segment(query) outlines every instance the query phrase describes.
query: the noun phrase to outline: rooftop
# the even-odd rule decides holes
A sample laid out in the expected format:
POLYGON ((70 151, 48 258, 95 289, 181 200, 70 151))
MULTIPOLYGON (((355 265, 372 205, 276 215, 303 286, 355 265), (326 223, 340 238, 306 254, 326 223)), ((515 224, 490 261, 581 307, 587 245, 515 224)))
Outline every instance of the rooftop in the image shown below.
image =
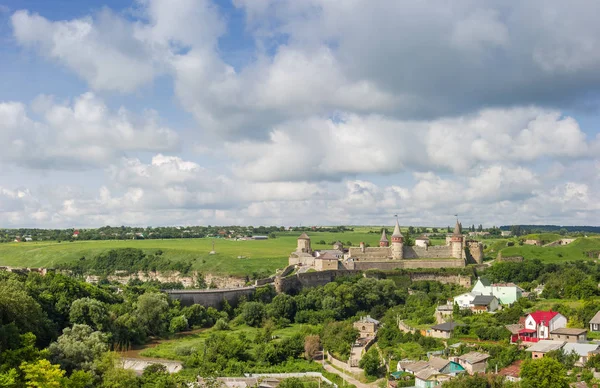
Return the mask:
POLYGON ((381 322, 371 317, 369 316, 371 315, 367 315, 360 318, 358 322, 364 322, 378 324, 381 322))
POLYGON ((488 306, 496 297, 492 295, 478 295, 473 299, 472 304, 478 306, 488 306))
POLYGON ((559 328, 549 332, 552 334, 576 335, 579 335, 587 333, 587 329, 573 328, 559 328))
POLYGON ((464 326, 464 325, 459 323, 453 322, 447 322, 433 326, 432 327, 431 329, 441 331, 451 331, 460 326, 464 326))
POLYGON ((467 362, 470 364, 473 364, 481 362, 486 360, 491 356, 487 354, 479 352, 470 352, 468 353, 463 355, 458 357, 458 358, 467 362))
POLYGON ((555 350, 561 349, 565 342, 563 341, 545 340, 541 340, 525 350, 528 352, 533 352, 546 353, 555 350))
POLYGON ((547 323, 548 322, 552 320, 555 316, 559 314, 558 312, 553 311, 549 310, 551 311, 538 311, 528 314, 532 317, 536 323, 539 323, 543 321, 547 323))
POLYGON ((510 325, 505 325, 505 328, 513 334, 518 334, 520 330, 524 328, 523 325, 519 324, 508 324, 510 325))
POLYGON ((598 311, 590 321, 590 323, 596 324, 600 324, 600 311, 598 311))
POLYGON ((600 345, 596 344, 582 343, 566 343, 563 348, 562 348, 565 354, 569 354, 573 351, 581 357, 586 357, 591 352, 593 352, 598 349, 600 345))
POLYGON ((432 367, 427 367, 414 374, 416 375, 415 376, 415 377, 422 380, 428 380, 433 376, 442 374, 439 371, 432 367))
POLYGON ((485 278, 480 278, 482 277, 478 278, 478 282, 479 280, 484 286, 489 287, 491 284, 489 280, 485 278))
POLYGON ((520 373, 521 363, 522 365, 523 360, 518 360, 512 364, 507 367, 504 368, 499 371, 498 372, 499 375, 504 376, 519 377, 520 373))
POLYGON ((304 232, 297 238, 299 239, 310 240, 310 237, 304 232))

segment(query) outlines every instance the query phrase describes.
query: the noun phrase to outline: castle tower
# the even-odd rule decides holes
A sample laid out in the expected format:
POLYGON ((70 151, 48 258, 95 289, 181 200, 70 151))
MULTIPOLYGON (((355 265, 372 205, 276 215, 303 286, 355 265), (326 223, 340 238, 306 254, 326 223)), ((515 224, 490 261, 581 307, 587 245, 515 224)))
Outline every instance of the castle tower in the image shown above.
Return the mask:
POLYGON ((382 234, 381 238, 379 242, 379 246, 382 247, 389 247, 389 241, 386 235, 386 232, 385 227, 382 232, 382 234))
POLYGON ((461 225, 457 219, 455 227, 450 240, 452 255, 452 257, 457 258, 463 258, 463 237, 461 229, 461 225))
POLYGON ((393 259, 399 260, 403 259, 403 236, 400 231, 398 220, 396 218, 396 223, 392 237, 392 245, 391 250, 393 259))
POLYGON ((297 242, 297 252, 310 253, 312 252, 310 238, 306 233, 303 233, 298 237, 297 242))

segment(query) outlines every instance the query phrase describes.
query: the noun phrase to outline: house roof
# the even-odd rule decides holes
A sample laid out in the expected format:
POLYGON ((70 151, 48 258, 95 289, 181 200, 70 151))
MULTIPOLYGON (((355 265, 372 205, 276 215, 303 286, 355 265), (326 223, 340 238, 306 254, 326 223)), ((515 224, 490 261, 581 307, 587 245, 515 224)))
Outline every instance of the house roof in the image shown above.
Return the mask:
POLYGON ((298 238, 298 240, 302 239, 306 240, 310 240, 310 238, 304 231, 298 238))
POLYGON ((381 234, 380 242, 389 242, 389 241, 386 235, 386 232, 385 227, 382 231, 382 236, 381 234))
POLYGON ((551 351, 560 349, 566 343, 563 341, 545 340, 541 340, 525 350, 528 352, 533 352, 546 353, 551 351))
POLYGON ((526 333, 536 333, 536 330, 532 329, 528 329, 524 328, 518 331, 519 334, 526 333))
POLYGON ((364 322, 378 324, 381 322, 373 318, 368 315, 360 318, 358 322, 364 322))
POLYGON ((427 367, 414 374, 416 375, 415 376, 415 377, 422 380, 428 380, 433 376, 443 374, 439 372, 439 371, 432 367, 427 367))
POLYGON ((402 366, 404 370, 410 371, 414 373, 416 373, 421 370, 426 368, 429 367, 429 363, 425 361, 415 361, 417 362, 410 363, 402 366))
POLYGON ((496 297, 492 295, 478 295, 473 299, 472 304, 478 306, 489 306, 496 297))
POLYGON ((486 360, 491 356, 487 354, 479 352, 470 352, 468 353, 463 355, 458 357, 458 358, 467 362, 470 364, 473 364, 485 361, 486 360))
POLYGON ((417 240, 422 240, 429 241, 429 238, 425 236, 421 236, 414 239, 417 240))
POLYGON ((488 279, 484 278, 480 278, 482 277, 478 278, 478 282, 479 281, 481 282, 483 286, 489 287, 491 284, 491 283, 488 279))
POLYGON ((447 366, 450 362, 448 359, 446 359, 439 357, 437 357, 433 356, 429 358, 429 363, 430 367, 431 367, 439 371, 440 371, 447 366))
POLYGON ((520 330, 524 328, 523 325, 519 324, 508 324, 510 325, 505 325, 505 328, 513 334, 518 334, 520 330))
POLYGON ((598 311, 590 321, 590 323, 596 324, 600 324, 600 311, 598 311))
POLYGON ((441 331, 453 331, 456 327, 463 326, 465 325, 459 323, 453 322, 446 322, 444 323, 433 326, 432 327, 431 329, 441 331))
POLYGON ((402 233, 401 235, 399 224, 397 219, 396 218, 396 222, 394 230, 392 237, 403 237, 402 233))
POLYGON ((562 348, 565 354, 569 354, 573 351, 581 357, 584 357, 588 355, 588 353, 592 352, 598 349, 600 345, 596 344, 577 343, 571 342, 565 344, 562 348))
POLYGON ((520 373, 521 363, 522 365, 523 360, 517 360, 512 364, 498 371, 498 374, 502 376, 519 377, 520 373))
POLYGON ((336 256, 329 252, 324 252, 326 253, 320 255, 315 259, 326 260, 336 260, 337 262, 338 258, 336 256))
POLYGON ((552 334, 576 335, 580 335, 586 333, 587 333, 587 329, 573 328, 559 328, 549 332, 552 334))
POLYGON ((560 313, 553 311, 537 311, 529 314, 534 320, 537 323, 541 323, 542 321, 547 322, 551 321, 554 317, 558 315, 560 313))
POLYGON ((523 291, 524 291, 522 288, 515 284, 511 282, 507 282, 509 283, 494 283, 490 285, 493 287, 515 287, 520 290, 523 291))

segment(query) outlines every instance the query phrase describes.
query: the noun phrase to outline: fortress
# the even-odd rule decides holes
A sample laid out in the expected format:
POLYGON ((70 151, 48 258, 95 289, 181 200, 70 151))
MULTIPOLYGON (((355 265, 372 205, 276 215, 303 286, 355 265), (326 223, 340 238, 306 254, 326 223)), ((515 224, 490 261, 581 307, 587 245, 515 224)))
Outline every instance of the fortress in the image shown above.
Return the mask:
POLYGON ((310 238, 305 232, 298 237, 296 251, 289 256, 289 264, 309 269, 313 268, 318 271, 342 269, 355 270, 378 269, 386 270, 400 268, 431 268, 464 267, 467 263, 481 264, 483 260, 483 244, 477 241, 469 240, 462 234, 461 225, 457 219, 453 233, 449 234, 446 239, 446 244, 441 246, 431 246, 427 243, 423 243, 413 246, 406 245, 397 220, 391 239, 391 245, 384 229, 378 247, 367 247, 361 242, 359 247, 349 247, 346 251, 341 243, 334 244, 333 249, 328 250, 312 251, 310 238))

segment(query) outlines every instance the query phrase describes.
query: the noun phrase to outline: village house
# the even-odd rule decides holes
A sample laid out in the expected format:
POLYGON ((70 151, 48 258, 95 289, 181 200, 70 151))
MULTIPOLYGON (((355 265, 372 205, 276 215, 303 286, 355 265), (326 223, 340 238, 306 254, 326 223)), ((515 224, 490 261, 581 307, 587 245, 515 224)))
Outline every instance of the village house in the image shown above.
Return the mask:
POLYGON ((440 338, 447 339, 451 338, 454 331, 456 327, 463 326, 465 325, 459 323, 453 322, 448 322, 440 324, 431 327, 431 329, 426 331, 426 336, 436 338, 440 338))
POLYGON ((562 349, 565 354, 575 353, 580 357, 576 363, 577 366, 583 366, 587 361, 589 357, 597 351, 600 345, 596 344, 584 343, 575 343, 571 342, 565 344, 562 349))
POLYGON ((496 297, 500 303, 509 305, 515 302, 522 297, 523 290, 513 283, 499 283, 491 284, 486 278, 479 278, 473 288, 471 292, 476 294, 487 295, 492 295, 496 297))
POLYGON ((415 238, 415 246, 426 248, 427 247, 430 245, 430 241, 428 237, 422 236, 415 238))
POLYGON ((501 236, 504 237, 508 237, 512 236, 512 232, 510 231, 501 231, 501 236))
POLYGON ((567 319, 560 313, 552 311, 536 311, 528 315, 525 320, 523 329, 520 329, 517 335, 511 336, 511 342, 523 341, 526 342, 537 342, 541 340, 545 340, 550 338, 550 332, 567 326, 567 319))
POLYGON ((471 375, 478 373, 485 373, 487 366, 487 359, 491 356, 487 354, 479 352, 469 352, 469 353, 456 357, 453 361, 457 362, 461 366, 465 369, 465 371, 471 375))
POLYGON ((449 319, 452 318, 453 312, 453 306, 452 301, 448 301, 448 303, 440 305, 437 306, 435 314, 436 323, 440 324, 445 322, 449 319))
POLYGON ((316 271, 333 270, 337 270, 338 268, 339 262, 338 258, 331 253, 327 252, 318 256, 314 258, 314 263, 316 271))
POLYGON ((550 334, 551 339, 555 340, 559 340, 576 343, 579 342, 583 342, 587 341, 587 329, 572 328, 568 328, 564 327, 551 331, 550 334))
POLYGON ((359 336, 362 338, 374 338, 380 325, 380 321, 373 319, 368 315, 365 317, 361 317, 358 321, 354 322, 353 327, 359 331, 359 336))
POLYGON ((598 311, 590 321, 589 324, 589 330, 592 332, 599 332, 600 330, 600 311, 598 311))
POLYGON ((495 296, 485 295, 478 295, 473 299, 472 304, 471 311, 475 313, 490 312, 496 311, 499 306, 498 300, 495 296))
POLYGON ((453 378, 452 376, 442 373, 431 367, 428 367, 423 369, 415 374, 415 387, 422 388, 430 388, 440 386, 445 382, 453 378))
POLYGON ((471 292, 467 292, 454 297, 454 304, 456 304, 462 309, 469 309, 473 306, 472 303, 476 296, 481 295, 481 294, 471 292))
POLYGON ((526 351, 531 353, 533 359, 543 358, 546 353, 557 350, 561 349, 565 343, 564 341, 546 340, 541 340, 528 348, 527 347, 526 351))
POLYGON ((518 382, 521 380, 520 375, 521 363, 522 365, 523 360, 517 360, 517 361, 507 367, 504 368, 499 371, 498 370, 498 375, 502 376, 504 377, 506 381, 513 382, 518 382))

